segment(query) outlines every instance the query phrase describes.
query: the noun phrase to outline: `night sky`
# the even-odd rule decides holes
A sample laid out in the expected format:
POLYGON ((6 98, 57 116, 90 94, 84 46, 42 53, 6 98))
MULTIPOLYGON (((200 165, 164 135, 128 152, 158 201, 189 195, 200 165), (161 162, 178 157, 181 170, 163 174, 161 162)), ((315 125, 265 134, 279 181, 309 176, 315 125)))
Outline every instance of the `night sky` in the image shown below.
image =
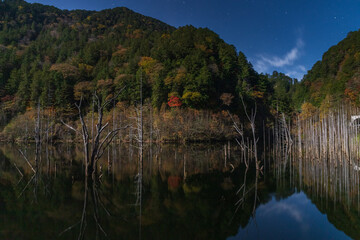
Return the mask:
POLYGON ((124 6, 144 15, 153 17, 175 27, 190 25, 198 27, 207 27, 215 32, 228 43, 233 45, 245 54, 258 72, 271 73, 275 70, 296 78, 301 79, 316 61, 320 60, 324 52, 347 36, 347 32, 359 30, 360 26, 360 0, 354 0, 221 0, 88 0, 32 0, 28 2, 36 2, 55 6, 61 9, 77 9, 98 10, 124 6))

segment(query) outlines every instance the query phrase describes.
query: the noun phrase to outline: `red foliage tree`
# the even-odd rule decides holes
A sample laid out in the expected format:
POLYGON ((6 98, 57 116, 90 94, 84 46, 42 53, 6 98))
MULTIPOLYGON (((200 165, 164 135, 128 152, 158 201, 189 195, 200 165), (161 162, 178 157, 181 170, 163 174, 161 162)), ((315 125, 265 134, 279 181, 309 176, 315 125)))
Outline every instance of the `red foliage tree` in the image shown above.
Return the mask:
POLYGON ((180 101, 179 97, 173 96, 171 96, 168 102, 168 105, 171 107, 180 107, 182 104, 181 99, 180 101))

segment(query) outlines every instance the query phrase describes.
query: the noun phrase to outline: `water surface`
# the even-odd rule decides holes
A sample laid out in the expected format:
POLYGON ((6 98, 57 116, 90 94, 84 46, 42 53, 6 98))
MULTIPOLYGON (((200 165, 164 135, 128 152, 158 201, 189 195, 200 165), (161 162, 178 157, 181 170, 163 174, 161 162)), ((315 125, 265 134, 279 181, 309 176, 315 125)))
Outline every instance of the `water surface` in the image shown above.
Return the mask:
POLYGON ((256 172, 253 166, 246 170, 245 165, 239 158, 240 154, 236 148, 226 153, 223 145, 200 145, 180 146, 168 145, 145 147, 143 174, 139 170, 137 149, 128 144, 111 146, 99 164, 99 176, 97 181, 84 181, 81 146, 65 145, 42 147, 40 156, 36 162, 34 146, 26 146, 0 145, 0 239, 204 239, 360 239, 360 233, 358 172, 352 171, 350 166, 334 169, 328 166, 303 162, 294 158, 270 160, 267 156, 263 172, 256 172), (34 172, 19 151, 24 154, 35 170, 34 172))

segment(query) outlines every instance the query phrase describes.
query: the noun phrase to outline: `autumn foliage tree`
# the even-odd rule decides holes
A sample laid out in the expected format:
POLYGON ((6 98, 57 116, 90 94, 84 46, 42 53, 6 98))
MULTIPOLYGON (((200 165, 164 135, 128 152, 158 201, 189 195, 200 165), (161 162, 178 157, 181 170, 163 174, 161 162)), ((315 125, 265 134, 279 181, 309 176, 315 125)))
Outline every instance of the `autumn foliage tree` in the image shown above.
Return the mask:
POLYGON ((230 106, 233 100, 234 96, 230 93, 224 93, 220 96, 220 99, 223 103, 224 105, 229 106, 230 106))
POLYGON ((301 119, 307 119, 314 115, 317 111, 317 108, 310 103, 308 102, 306 102, 302 104, 301 109, 301 113, 300 115, 301 119))
POLYGON ((179 97, 173 96, 172 96, 169 98, 168 105, 173 108, 174 107, 179 107, 183 104, 182 103, 179 97))

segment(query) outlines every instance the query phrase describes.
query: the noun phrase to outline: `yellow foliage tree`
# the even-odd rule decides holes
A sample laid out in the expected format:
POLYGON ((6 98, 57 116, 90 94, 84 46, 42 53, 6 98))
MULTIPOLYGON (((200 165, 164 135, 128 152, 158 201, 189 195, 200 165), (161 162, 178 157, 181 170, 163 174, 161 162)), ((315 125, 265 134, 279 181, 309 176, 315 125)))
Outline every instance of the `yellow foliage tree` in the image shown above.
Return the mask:
POLYGON ((310 103, 306 102, 304 103, 303 103, 301 107, 301 111, 300 118, 303 119, 307 119, 314 115, 317 111, 317 108, 310 103))
POLYGON ((159 74, 160 72, 163 68, 162 64, 157 61, 157 60, 150 57, 141 57, 141 58, 138 64, 145 72, 149 77, 150 82, 152 83, 159 74))

